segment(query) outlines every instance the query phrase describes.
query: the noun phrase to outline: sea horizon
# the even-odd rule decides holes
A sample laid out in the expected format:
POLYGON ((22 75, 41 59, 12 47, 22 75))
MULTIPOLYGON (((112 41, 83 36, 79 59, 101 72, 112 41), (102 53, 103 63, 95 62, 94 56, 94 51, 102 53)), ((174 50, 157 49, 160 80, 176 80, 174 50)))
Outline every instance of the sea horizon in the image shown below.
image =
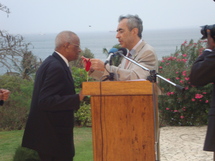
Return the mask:
MULTIPOLYGON (((179 47, 184 41, 188 41, 192 40, 197 41, 201 38, 200 29, 196 28, 186 28, 184 29, 173 29, 151 30, 144 30, 142 35, 142 39, 152 46, 155 50, 159 60, 164 56, 167 56, 175 52, 176 47, 179 47)), ((96 58, 100 59, 104 61, 106 59, 106 55, 102 53, 104 48, 110 50, 114 45, 118 44, 118 40, 116 38, 116 31, 99 31, 97 32, 93 31, 91 32, 76 32, 79 37, 82 50, 86 48, 90 49, 96 58)), ((54 40, 57 33, 47 33, 42 34, 24 34, 23 37, 26 42, 31 42, 34 47, 32 49, 34 54, 39 57, 43 59, 43 60, 54 51, 54 40)))
MULTIPOLYGON (((143 30, 142 39, 154 48, 157 55, 159 61, 165 56, 169 56, 175 52, 178 47, 185 41, 189 42, 192 39, 196 42, 201 38, 200 27, 198 28, 185 28, 173 29, 151 30, 143 30)), ((116 31, 99 31, 97 32, 94 31, 90 32, 77 32, 78 37, 79 35, 81 48, 83 50, 86 48, 90 50, 94 55, 95 58, 105 61, 107 56, 103 52, 103 48, 105 48, 109 51, 114 45, 118 44, 118 40, 116 38, 116 31)), ((57 33, 37 33, 33 34, 22 34, 25 43, 31 43, 31 46, 29 46, 29 50, 37 57, 43 60, 54 52, 55 40, 57 33)))

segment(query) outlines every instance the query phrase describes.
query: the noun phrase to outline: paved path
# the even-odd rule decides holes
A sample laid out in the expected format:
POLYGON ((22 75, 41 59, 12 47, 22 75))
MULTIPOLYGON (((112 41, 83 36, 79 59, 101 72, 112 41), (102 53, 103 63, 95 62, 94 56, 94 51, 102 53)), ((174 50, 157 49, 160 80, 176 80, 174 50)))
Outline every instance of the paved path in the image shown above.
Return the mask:
POLYGON ((210 152, 203 151, 203 146, 205 138, 207 126, 195 127, 181 126, 183 127, 164 127, 160 128, 160 161, 213 161, 213 154, 214 153, 210 152))

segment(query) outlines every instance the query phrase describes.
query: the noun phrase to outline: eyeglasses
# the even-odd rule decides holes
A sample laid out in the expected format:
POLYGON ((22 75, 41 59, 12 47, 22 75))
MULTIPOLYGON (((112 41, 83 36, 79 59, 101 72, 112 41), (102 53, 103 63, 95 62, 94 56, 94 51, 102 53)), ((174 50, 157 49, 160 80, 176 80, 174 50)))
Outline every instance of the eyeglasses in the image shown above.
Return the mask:
POLYGON ((81 49, 80 45, 72 43, 70 43, 70 44, 75 46, 79 48, 80 49, 81 49))

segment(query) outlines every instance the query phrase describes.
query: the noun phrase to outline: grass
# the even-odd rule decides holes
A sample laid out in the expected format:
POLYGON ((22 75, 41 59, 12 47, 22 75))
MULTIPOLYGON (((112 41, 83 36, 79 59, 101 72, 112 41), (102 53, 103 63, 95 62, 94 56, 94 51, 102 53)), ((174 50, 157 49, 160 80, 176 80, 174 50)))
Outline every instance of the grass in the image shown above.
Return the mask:
POLYGON ((23 133, 23 131, 2 131, 4 132, 0 132, 0 161, 12 161, 13 155, 14 155, 16 150, 19 145, 20 145, 23 133))
MULTIPOLYGON (((74 160, 75 161, 93 161, 92 142, 92 135, 91 128, 87 128, 83 127, 81 128, 75 127, 74 130, 74 138, 75 142, 76 154, 74 160)), ((12 161, 16 150, 21 144, 21 142, 23 134, 23 130, 18 130, 20 131, 6 131, 0 132, 0 161, 12 161)))

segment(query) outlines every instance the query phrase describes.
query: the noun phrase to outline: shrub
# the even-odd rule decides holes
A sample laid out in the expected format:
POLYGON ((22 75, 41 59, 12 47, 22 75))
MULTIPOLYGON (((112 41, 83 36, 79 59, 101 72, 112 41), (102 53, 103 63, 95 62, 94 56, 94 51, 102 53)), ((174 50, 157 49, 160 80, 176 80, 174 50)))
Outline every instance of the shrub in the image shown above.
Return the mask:
POLYGON ((159 63, 159 75, 160 75, 176 84, 184 87, 185 91, 183 92, 179 91, 172 85, 163 80, 159 80, 161 89, 162 89, 162 93, 159 97, 160 120, 161 124, 166 125, 202 125, 207 124, 207 114, 209 107, 209 102, 211 94, 211 88, 212 90, 211 84, 205 85, 207 86, 197 88, 191 85, 189 80, 189 76, 192 64, 193 64, 197 57, 201 54, 203 50, 205 45, 205 41, 199 41, 195 44, 192 39, 189 43, 185 42, 181 45, 180 49, 176 49, 176 52, 170 56, 164 57, 162 59, 159 63))
POLYGON ((76 125, 81 126, 91 126, 91 111, 90 104, 87 104, 83 103, 78 111, 76 111, 74 115, 75 117, 75 119, 76 125))
MULTIPOLYGON (((0 130, 17 130, 24 129, 27 120, 30 107, 31 100, 33 89, 33 81, 24 80, 18 76, 2 75, 4 76, 0 76, 0 88, 4 88, 10 90, 11 92, 9 99, 5 102, 4 106, 0 106, 0 130)), ((84 101, 80 105, 84 107, 81 107, 80 112, 79 111, 76 115, 77 125, 82 125, 84 126, 90 122, 90 109, 89 111, 90 105, 90 97, 88 96, 89 97, 85 97, 84 101), (87 114, 84 117, 83 114, 87 114)), ((87 72, 83 69, 74 67, 72 68, 75 85, 77 92, 79 92, 82 86, 82 82, 84 82, 88 80, 88 79, 91 80, 91 78, 88 78, 87 72)))
POLYGON ((92 79, 87 75, 89 74, 85 71, 86 70, 82 68, 72 67, 72 75, 73 77, 76 90, 80 91, 79 90, 81 89, 83 81, 84 82, 89 81, 92 79))
MULTIPOLYGON (((75 124, 78 126, 90 126, 91 124, 91 119, 90 102, 90 96, 86 96, 82 102, 81 101, 81 106, 79 110, 74 113, 75 119, 75 124)), ((82 88, 82 83, 88 81, 93 81, 93 79, 89 77, 88 78, 88 73, 82 68, 72 67, 72 73, 75 85, 76 91, 78 94, 82 88)))
POLYGON ((30 149, 23 147, 22 148, 21 146, 17 148, 15 154, 13 158, 13 161, 41 161, 39 157, 37 152, 31 149, 30 149))
POLYGON ((69 62, 70 66, 75 67, 82 68, 83 66, 81 62, 82 62, 81 56, 83 56, 87 58, 94 58, 94 54, 92 53, 90 49, 86 48, 83 50, 82 51, 80 54, 78 59, 74 61, 69 62))
POLYGON ((11 92, 9 99, 5 102, 4 106, 0 106, 0 130, 19 130, 24 128, 27 119, 27 115, 29 110, 31 99, 32 92, 33 88, 33 81, 29 81, 19 78, 21 77, 2 75, 4 76, 0 76, 0 87, 2 88, 9 89, 11 92))
MULTIPOLYGON (((120 64, 123 57, 117 54, 118 55, 114 55, 111 59, 113 65, 115 66, 119 66, 119 64, 120 64)), ((103 52, 108 58, 109 53, 110 54, 108 50, 106 49, 108 48, 103 48, 103 52)), ((121 48, 120 44, 116 44, 112 47, 117 49, 121 48)))

